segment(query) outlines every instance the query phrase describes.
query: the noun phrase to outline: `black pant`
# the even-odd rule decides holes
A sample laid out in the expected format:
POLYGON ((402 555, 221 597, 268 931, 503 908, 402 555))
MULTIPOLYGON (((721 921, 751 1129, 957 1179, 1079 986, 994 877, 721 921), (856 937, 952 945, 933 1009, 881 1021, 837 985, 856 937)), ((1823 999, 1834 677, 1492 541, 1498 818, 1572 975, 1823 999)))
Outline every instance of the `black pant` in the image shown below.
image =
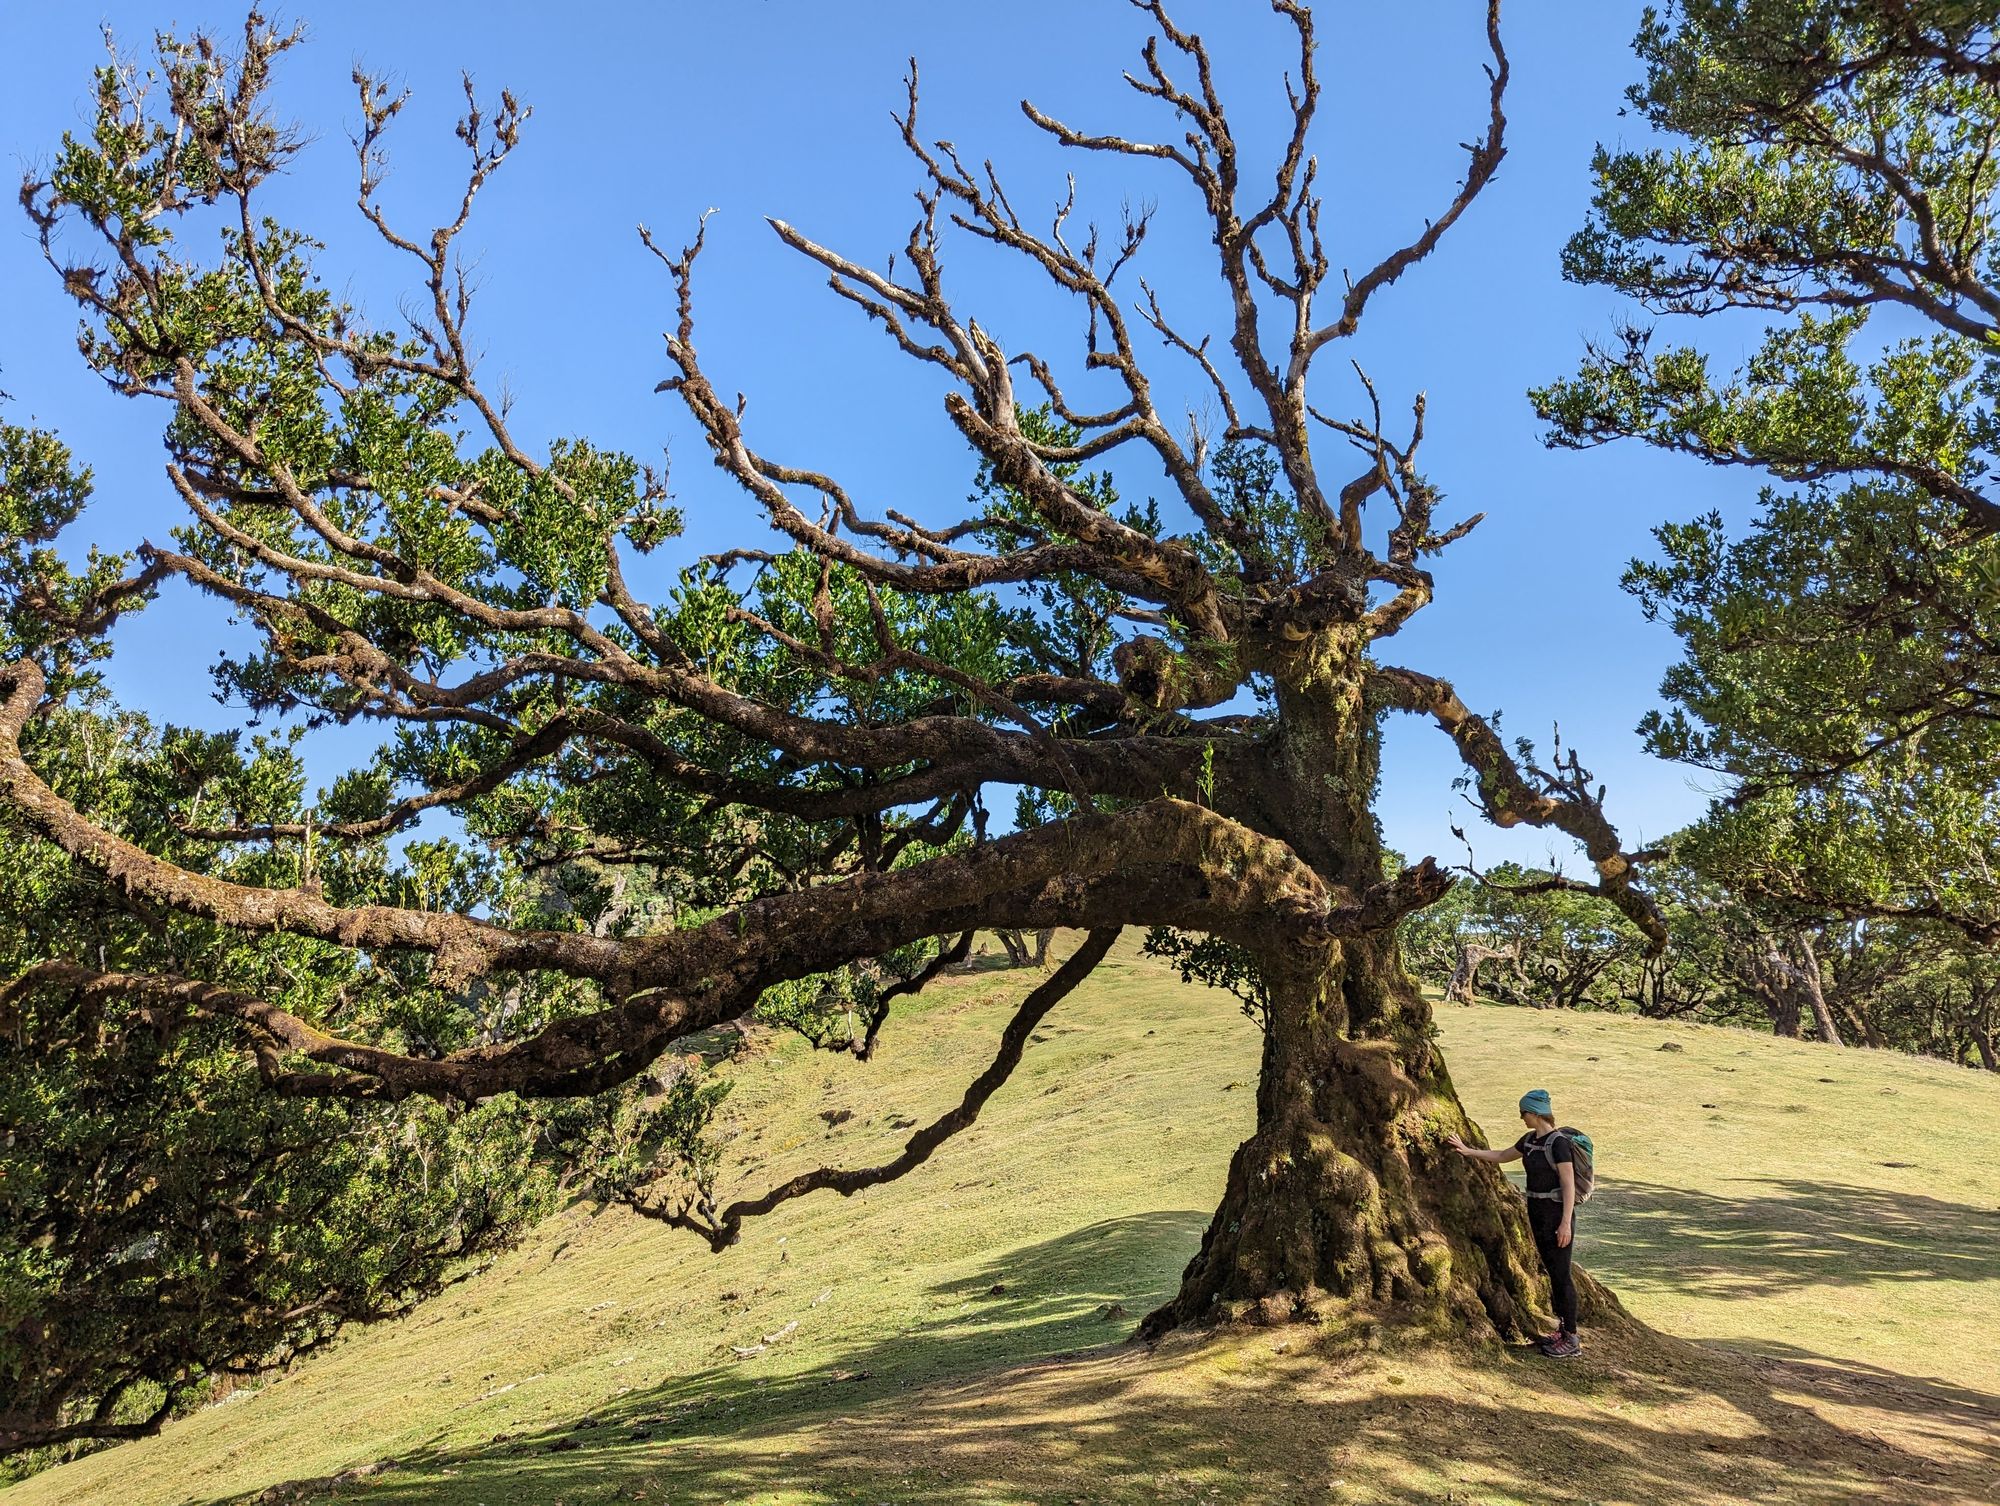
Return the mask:
POLYGON ((1531 1229, 1539 1258, 1550 1280, 1553 1304, 1563 1333, 1577 1333, 1577 1296, 1572 1271, 1572 1256, 1574 1248, 1575 1219, 1572 1213, 1572 1239, 1568 1246, 1557 1245, 1557 1233, 1563 1216, 1560 1199, 1530 1198, 1528 1202, 1531 1229))

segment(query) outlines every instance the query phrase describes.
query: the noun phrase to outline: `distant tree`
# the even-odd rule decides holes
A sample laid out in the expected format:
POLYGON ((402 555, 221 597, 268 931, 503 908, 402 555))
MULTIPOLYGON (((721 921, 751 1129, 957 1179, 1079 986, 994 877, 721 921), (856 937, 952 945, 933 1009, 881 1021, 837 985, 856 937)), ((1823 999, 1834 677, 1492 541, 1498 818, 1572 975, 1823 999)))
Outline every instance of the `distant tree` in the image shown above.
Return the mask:
POLYGON ((1638 959, 1627 975, 1625 993, 1640 1016, 1658 1019, 1690 1018, 1712 1023, 1761 1023, 1764 1009, 1746 998, 1737 965, 1747 945, 1741 909, 1724 887, 1705 878, 1688 860, 1686 834, 1678 832, 1661 842, 1665 857, 1647 865, 1649 888, 1658 902, 1670 936, 1664 951, 1638 959))
POLYGON ((1508 938, 1519 961, 1519 974, 1525 978, 1525 1001, 1539 1008, 1578 1008, 1594 1002, 1609 1005, 1617 996, 1618 977, 1649 950, 1641 937, 1595 894, 1579 892, 1559 876, 1505 865, 1487 875, 1482 883, 1498 934, 1508 938))
MULTIPOLYGON (((2000 961, 1990 950, 1960 944, 1948 950, 1942 969, 1952 986, 1930 994, 1935 1003, 1929 1019, 1919 1025, 1931 1044, 1917 1048, 1993 1072, 2000 1072, 2000 961)), ((1877 1025, 1868 1043, 1891 1042, 1888 1032, 1918 1017, 1915 1010, 1896 1007, 1893 1002, 1878 1015, 1885 1025, 1877 1025)))
POLYGON ((1005 929, 997 933, 1010 965, 1017 967, 1027 966, 1042 967, 1046 965, 1050 948, 1055 936, 1054 928, 1045 927, 1031 933, 1005 929))
POLYGON ((1464 884, 1405 923, 1401 935, 1407 967, 1451 1002, 1631 1009, 1642 1016, 1767 1029, 1778 1036, 1923 1054, 2000 1071, 2000 955, 1937 921, 1852 918, 1769 897, 1760 882, 1735 890, 1748 811, 1737 811, 1670 834, 1646 863, 1648 887, 1670 938, 1662 951, 1646 948, 1601 899, 1567 890, 1561 875, 1507 864, 1464 884))
MULTIPOLYGON (((914 988, 970 930, 1080 927, 1087 935, 1026 997, 962 1102, 882 1167, 821 1169, 719 1208, 705 1193, 654 1211, 725 1248, 747 1218, 814 1191, 850 1192, 908 1171, 972 1119, 1017 1063, 1034 1027, 1133 924, 1217 939, 1251 961, 1267 1008, 1257 1121, 1180 1291, 1145 1328, 1252 1315, 1276 1322, 1353 1299, 1440 1329, 1527 1334, 1540 1299, 1525 1223, 1498 1172, 1445 1150, 1446 1133, 1470 1133, 1422 998, 1397 959, 1396 925, 1450 887, 1429 860, 1389 872, 1374 811, 1384 717, 1415 713, 1449 737, 1490 820, 1558 829, 1582 845, 1598 892, 1656 941, 1665 935, 1583 765, 1512 748, 1441 679, 1376 657, 1434 593, 1426 561, 1478 522, 1438 523, 1439 492, 1419 467, 1425 406, 1393 437, 1372 394, 1359 418, 1334 417, 1309 394, 1309 374, 1473 206, 1502 160, 1507 66, 1496 0, 1486 8, 1490 85, 1463 179, 1409 238, 1361 260, 1326 244, 1311 131, 1321 100, 1311 7, 1272 0, 1298 51, 1272 165, 1254 168, 1225 111, 1208 48, 1154 0, 1136 88, 1173 116, 1165 140, 1092 134, 1027 107, 1029 120, 1077 152, 1186 179, 1225 302, 1223 342, 1183 333, 1145 283, 1124 297, 1151 226, 1144 208, 1099 233, 1067 201, 1035 230, 993 173, 919 130, 914 71, 901 128, 920 180, 917 221, 886 271, 775 223, 776 234, 945 388, 944 413, 984 470, 973 517, 916 519, 811 466, 767 453, 696 351, 695 287, 704 238, 659 255, 671 287, 666 379, 745 511, 741 547, 685 566, 656 591, 633 572, 678 530, 662 477, 580 438, 531 447, 474 367, 457 248, 474 201, 516 145, 525 108, 468 104, 466 194, 437 230, 404 232, 379 203, 383 141, 402 99, 361 78, 361 211, 423 282, 406 328, 371 324, 322 283, 305 234, 266 219, 259 191, 297 147, 265 102, 272 66, 291 41, 253 17, 234 61, 207 40, 165 41, 151 92, 123 66, 102 73, 96 121, 24 195, 53 265, 86 316, 85 356, 117 391, 163 403, 170 484, 190 521, 48 616, 90 639, 167 579, 184 581, 246 619, 260 641, 217 667, 220 689, 254 714, 387 722, 394 741, 302 814, 175 809, 187 840, 265 863, 242 873, 93 815, 49 782, 27 732, 60 698, 46 649, 17 658, 0 684, 0 796, 22 828, 100 874, 132 913, 383 959, 441 1001, 506 995, 519 982, 565 1006, 511 1015, 493 1040, 381 1030, 198 948, 116 973, 57 939, 12 990, 44 1009, 176 1009, 179 1028, 233 1031, 276 1095, 366 1103, 589 1095, 630 1081, 691 1034, 745 1016, 773 991, 920 948, 914 988), (583 918, 335 886, 335 853, 404 830, 430 810, 454 811, 504 875, 574 860, 656 867, 706 880, 680 928, 599 934, 583 918), (948 295, 942 249, 949 235, 989 244, 1078 301, 1085 331, 1069 355, 1004 347, 1000 316, 974 321, 948 295), (1126 446, 1166 473, 1175 517, 1122 503, 1092 464, 1126 446), (1178 433, 1163 416, 1143 338, 1203 386, 1218 420, 1178 433), (1017 830, 988 832, 981 792, 997 783, 1026 789, 1017 830)), ((81 480, 56 466, 45 485, 73 496, 81 480)))
MULTIPOLYGON (((1801 839, 1792 829, 1777 837, 1755 831, 1759 820, 1791 821, 1791 802, 1763 798, 1721 811, 1672 839, 1676 862, 1649 866, 1673 939, 1666 956, 1705 957, 1763 1011, 1777 1035, 1809 1034, 1830 1043, 1906 1050, 1992 1068, 1987 1049, 2000 953, 1968 937, 1963 927, 1929 918, 1880 918, 1821 907, 1799 897, 1796 884, 1774 886, 1763 862, 1801 839), (1673 875, 1681 871, 1702 873, 1693 915, 1673 875)), ((1886 859, 1870 850, 1877 833, 1864 822, 1844 833, 1850 845, 1839 856, 1851 869, 1886 859)))
POLYGON ((1521 976, 1519 942, 1496 947, 1468 939, 1460 939, 1445 988, 1447 1002, 1470 1006, 1477 998, 1480 970, 1489 964, 1501 964, 1517 979, 1521 976))
POLYGON ((1589 354, 1579 374, 1535 394, 1555 445, 1587 446, 1622 437, 1774 478, 1747 533, 1730 535, 1718 514, 1660 528, 1661 557, 1633 565, 1627 584, 1685 646, 1646 730, 1655 752, 1726 774, 1730 788, 1709 822, 1737 892, 1827 916, 1938 921, 1986 948, 2000 939, 2000 502, 1993 494, 2000 370, 2000 9, 1985 0, 1685 0, 1647 15, 1636 45, 1647 72, 1630 99, 1667 145, 1597 153, 1594 213, 1564 254, 1568 277, 1620 289, 1650 313, 1680 320, 1748 313, 1767 324, 1753 357, 1727 376, 1696 346, 1663 348, 1653 328, 1635 326, 1589 354))
POLYGON ((1629 969, 1655 949, 1598 895, 1580 890, 1560 874, 1504 863, 1463 884, 1407 928, 1405 947, 1419 973, 1442 985, 1450 1001, 1470 1004, 1482 969, 1486 969, 1487 993, 1498 1000, 1544 1008, 1576 1008, 1593 1000, 1609 1006, 1629 969))

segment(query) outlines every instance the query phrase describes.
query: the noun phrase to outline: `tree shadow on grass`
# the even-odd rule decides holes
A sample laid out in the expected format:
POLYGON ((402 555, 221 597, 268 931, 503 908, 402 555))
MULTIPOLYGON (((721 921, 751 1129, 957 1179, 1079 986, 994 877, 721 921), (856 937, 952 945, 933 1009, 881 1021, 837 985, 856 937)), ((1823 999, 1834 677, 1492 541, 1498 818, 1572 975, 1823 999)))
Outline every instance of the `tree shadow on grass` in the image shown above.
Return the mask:
POLYGON ((1327 1502, 1333 1481, 1390 1482, 1380 1500, 1478 1499, 1488 1493, 1544 1500, 1634 1501, 1709 1506, 1745 1501, 1942 1503, 1978 1500, 2000 1469, 2000 1401, 1971 1390, 1889 1374, 1799 1351, 1748 1361, 1630 1329, 1596 1338, 1586 1360, 1563 1368, 1507 1350, 1347 1351, 1302 1329, 1204 1341, 1176 1338, 1153 1354, 1123 1341, 1147 1304, 1165 1296, 1206 1215, 1177 1211, 1106 1221, 1001 1257, 973 1275, 932 1288, 934 1321, 839 1353, 808 1372, 759 1376, 731 1361, 611 1401, 589 1417, 479 1445, 413 1452, 367 1480, 303 1480, 231 1501, 429 1503, 737 1502, 785 1490, 807 1499, 989 1506, 998 1502, 1208 1500, 1327 1502))
POLYGON ((1962 1417, 1986 1424, 2000 1418, 2000 1395, 1934 1377, 1914 1376, 1846 1358, 1836 1358, 1774 1340, 1759 1341, 1755 1358, 1766 1374, 1798 1374, 1812 1381, 1812 1389, 1831 1396, 1864 1394, 1877 1401, 1885 1394, 1901 1394, 1909 1403, 1909 1410, 1945 1418, 1962 1417))
POLYGON ((1947 1506, 1986 1499, 1999 1459, 1967 1429, 1939 1430, 1933 1443, 1885 1438, 1873 1412, 1845 1426, 1776 1393, 1715 1389, 1715 1379, 1528 1373, 1538 1361, 1495 1355, 1484 1369, 1490 1392, 1530 1404, 1512 1408, 1459 1386, 1327 1394, 1297 1369, 1164 1384, 1147 1355, 1131 1350, 1015 1369, 980 1381, 937 1384, 860 1406, 814 1405, 731 1432, 704 1428, 663 1442, 594 1429, 527 1440, 519 1451, 466 1451, 410 1460, 355 1492, 373 1503, 487 1502, 487 1506, 620 1500, 731 1504, 791 1491, 811 1500, 993 1506, 997 1503, 1188 1501, 1294 1502, 1518 1499, 1723 1506, 1754 1500, 1797 1506, 1947 1506))
POLYGON ((1982 1209, 1920 1195, 1798 1179, 1725 1177, 1709 1192, 1640 1183, 1608 1183, 1580 1217, 1582 1246, 1593 1268, 1613 1284, 1640 1282, 1734 1300, 1797 1287, 1929 1280, 2000 1281, 2000 1210, 1982 1209))
MULTIPOLYGON (((584 1416, 542 1431, 503 1433, 484 1446, 407 1455, 397 1464, 426 1472, 426 1479, 370 1477, 367 1499, 385 1501, 458 1500, 433 1476, 444 1469, 518 1476, 518 1483, 467 1491, 467 1499, 540 1503, 547 1466, 522 1463, 553 1452, 593 1460, 616 1473, 636 1455, 651 1460, 680 1441, 711 1440, 751 1432, 781 1434, 808 1418, 879 1407, 933 1383, 974 1384, 996 1371, 1116 1347, 1130 1336, 1139 1316, 1169 1297, 1209 1218, 1206 1211, 1157 1211, 1102 1221, 1050 1240, 997 1255, 973 1274, 929 1287, 930 1316, 907 1329, 857 1345, 792 1374, 761 1373, 730 1358, 728 1346, 717 1346, 717 1364, 623 1395, 584 1416)), ((276 1487, 274 1499, 310 1501, 342 1498, 331 1478, 276 1487)), ((265 1493, 253 1492, 223 1500, 250 1503, 265 1493)), ((782 1364, 782 1339, 769 1353, 782 1364)))

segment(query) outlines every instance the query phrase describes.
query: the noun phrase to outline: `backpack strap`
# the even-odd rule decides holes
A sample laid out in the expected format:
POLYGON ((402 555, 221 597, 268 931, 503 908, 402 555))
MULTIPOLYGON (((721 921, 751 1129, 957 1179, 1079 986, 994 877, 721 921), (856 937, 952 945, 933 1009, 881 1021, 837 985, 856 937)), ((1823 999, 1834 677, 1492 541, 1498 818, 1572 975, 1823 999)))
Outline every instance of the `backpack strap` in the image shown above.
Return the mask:
MULTIPOLYGON (((1542 1153, 1553 1172, 1559 1163, 1555 1162, 1549 1144, 1560 1136, 1560 1130, 1552 1130, 1529 1148, 1542 1153)), ((1548 1200, 1560 1200, 1562 1196, 1560 1186, 1556 1189, 1544 1192, 1529 1191, 1525 1195, 1530 1198, 1548 1200)))

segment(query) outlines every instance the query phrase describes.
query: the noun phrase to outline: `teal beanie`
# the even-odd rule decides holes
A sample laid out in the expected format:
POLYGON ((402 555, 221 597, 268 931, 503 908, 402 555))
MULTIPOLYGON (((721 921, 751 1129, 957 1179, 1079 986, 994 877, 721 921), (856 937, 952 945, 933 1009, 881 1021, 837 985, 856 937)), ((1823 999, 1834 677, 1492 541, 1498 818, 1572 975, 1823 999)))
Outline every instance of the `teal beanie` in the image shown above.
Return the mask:
POLYGON ((1532 1113, 1547 1117, 1553 1117, 1552 1100, 1546 1089, 1537 1088, 1526 1093, 1519 1101, 1519 1110, 1524 1113, 1532 1113))

